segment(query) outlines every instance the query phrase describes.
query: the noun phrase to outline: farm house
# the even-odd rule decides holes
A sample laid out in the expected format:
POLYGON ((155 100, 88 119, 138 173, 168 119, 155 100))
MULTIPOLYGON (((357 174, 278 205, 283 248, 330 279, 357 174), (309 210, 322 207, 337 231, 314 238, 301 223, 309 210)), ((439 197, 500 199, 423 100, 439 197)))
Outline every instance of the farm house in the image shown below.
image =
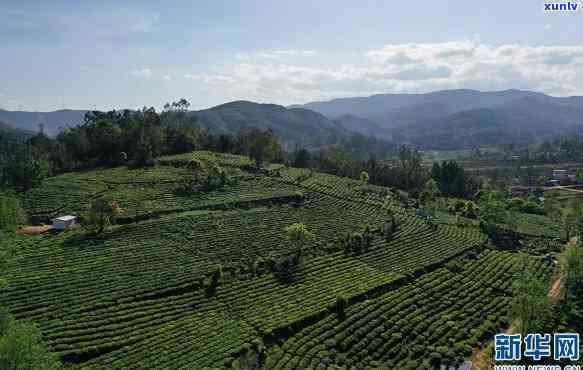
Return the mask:
POLYGON ((57 230, 64 230, 68 229, 72 227, 76 224, 77 219, 75 216, 67 215, 68 216, 64 216, 53 219, 52 224, 53 224, 53 228, 57 230))

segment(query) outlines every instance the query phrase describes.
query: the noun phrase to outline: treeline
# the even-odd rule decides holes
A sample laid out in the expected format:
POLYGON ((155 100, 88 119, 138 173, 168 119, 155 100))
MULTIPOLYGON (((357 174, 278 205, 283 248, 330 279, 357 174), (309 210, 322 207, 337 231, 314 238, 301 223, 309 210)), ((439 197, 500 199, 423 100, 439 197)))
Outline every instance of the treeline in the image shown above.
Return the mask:
POLYGON ((25 141, 19 142, 11 141, 11 149, 0 164, 1 174, 0 185, 23 191, 39 184, 45 177, 65 172, 93 168, 101 166, 114 166, 118 165, 145 166, 152 165, 155 158, 161 155, 185 153, 195 150, 208 150, 252 156, 259 166, 265 161, 283 161, 284 154, 279 141, 271 130, 246 129, 235 135, 212 135, 200 127, 195 117, 188 114, 189 103, 183 99, 178 102, 167 103, 161 113, 157 113, 154 108, 146 108, 136 111, 127 110, 103 112, 91 111, 86 114, 83 125, 66 129, 53 139, 41 132, 25 141))
POLYGON ((455 161, 446 161, 440 164, 436 162, 431 169, 423 164, 421 153, 411 146, 399 146, 397 153, 397 160, 393 161, 380 160, 372 154, 367 160, 354 159, 339 146, 336 146, 314 153, 301 149, 295 150, 290 156, 289 164, 294 167, 311 168, 318 171, 356 179, 360 179, 363 172, 367 173, 368 181, 372 184, 396 188, 409 192, 414 198, 418 198, 425 188, 428 181, 432 179, 436 182, 440 194, 445 196, 467 198, 473 198, 479 187, 478 181, 472 177, 455 161))
POLYGON ((55 138, 50 138, 42 132, 17 145, 13 150, 10 158, 0 165, 2 172, 0 184, 24 191, 39 184, 45 177, 65 172, 105 166, 127 165, 132 166, 147 166, 153 164, 155 158, 162 155, 184 153, 196 150, 206 150, 250 156, 259 168, 264 162, 277 162, 333 174, 360 179, 362 173, 366 171, 370 183, 397 188, 410 192, 415 198, 422 192, 427 180, 433 177, 444 196, 471 197, 474 187, 472 181, 456 163, 439 165, 431 170, 423 166, 421 154, 412 147, 404 146, 395 149, 382 140, 358 135, 347 137, 318 151, 313 152, 299 148, 290 153, 284 151, 279 140, 273 131, 250 128, 234 134, 213 135, 199 125, 195 116, 189 113, 190 103, 183 99, 166 105, 160 114, 153 108, 145 108, 135 111, 130 110, 102 112, 93 110, 86 114, 83 125, 65 129, 55 138), (388 156, 396 156, 396 161, 385 161, 388 156))
MULTIPOLYGON (((575 134, 567 136, 559 137, 543 141, 534 145, 520 147, 515 144, 502 145, 501 148, 503 152, 503 158, 499 159, 509 160, 512 159, 521 165, 566 162, 576 162, 583 161, 583 136, 575 134)), ((496 157, 496 155, 491 155, 491 157, 496 157)))

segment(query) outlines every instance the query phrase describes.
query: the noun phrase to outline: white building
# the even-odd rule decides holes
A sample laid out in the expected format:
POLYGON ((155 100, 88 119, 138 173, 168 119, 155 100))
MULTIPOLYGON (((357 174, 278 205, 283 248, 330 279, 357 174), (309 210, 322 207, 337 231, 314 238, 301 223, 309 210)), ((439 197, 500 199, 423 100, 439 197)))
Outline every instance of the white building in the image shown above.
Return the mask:
POLYGON ((52 220, 53 228, 57 230, 63 230, 68 229, 72 227, 77 223, 77 219, 75 216, 67 215, 68 216, 64 216, 56 218, 52 220))

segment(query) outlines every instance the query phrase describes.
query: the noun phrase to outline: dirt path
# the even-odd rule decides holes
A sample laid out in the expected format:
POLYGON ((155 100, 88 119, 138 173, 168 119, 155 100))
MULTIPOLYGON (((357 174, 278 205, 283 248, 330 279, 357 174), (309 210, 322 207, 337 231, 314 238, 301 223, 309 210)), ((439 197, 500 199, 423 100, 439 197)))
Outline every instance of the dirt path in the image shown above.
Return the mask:
POLYGON ((53 229, 53 225, 42 225, 40 226, 28 226, 24 227, 18 231, 22 234, 29 235, 38 235, 49 231, 53 229))
MULTIPOLYGON (((490 341, 483 347, 475 348, 470 360, 472 364, 470 370, 477 370, 492 369, 494 364, 491 360, 490 354, 493 350, 494 342, 490 341)), ((506 334, 514 334, 517 330, 516 326, 516 322, 512 322, 510 326, 503 332, 506 334)))
POLYGON ((549 299, 554 300, 558 295, 561 289, 562 285, 562 279, 559 277, 552 285, 550 291, 549 289, 548 295, 549 299))
POLYGON ((561 186, 557 186, 557 187, 548 188, 543 191, 545 191, 560 190, 577 193, 583 194, 583 190, 581 190, 565 187, 561 186))

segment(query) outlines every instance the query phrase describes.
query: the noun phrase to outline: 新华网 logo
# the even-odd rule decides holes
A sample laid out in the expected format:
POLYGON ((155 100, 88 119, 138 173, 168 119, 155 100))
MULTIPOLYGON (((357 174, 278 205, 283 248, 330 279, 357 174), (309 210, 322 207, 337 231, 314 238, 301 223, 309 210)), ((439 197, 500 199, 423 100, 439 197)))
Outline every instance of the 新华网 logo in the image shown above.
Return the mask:
POLYGON ((580 357, 579 348, 579 333, 555 333, 554 335, 548 334, 527 334, 523 339, 521 334, 499 334, 495 336, 495 361, 518 361, 523 358, 535 361, 539 361, 545 358, 552 358, 557 361, 565 360, 570 361, 578 361, 580 357))

